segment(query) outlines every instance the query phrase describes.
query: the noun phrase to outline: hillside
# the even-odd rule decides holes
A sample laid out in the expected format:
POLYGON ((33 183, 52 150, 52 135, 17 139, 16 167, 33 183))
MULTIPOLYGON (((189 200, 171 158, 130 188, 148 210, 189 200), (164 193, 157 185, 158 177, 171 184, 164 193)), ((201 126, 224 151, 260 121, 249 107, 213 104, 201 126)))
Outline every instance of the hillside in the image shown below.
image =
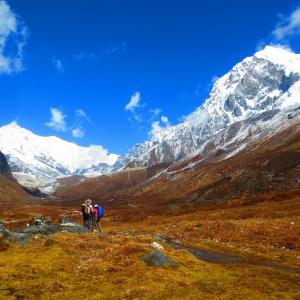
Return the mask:
POLYGON ((18 183, 12 176, 10 170, 10 168, 6 159, 6 158, 1 151, 0 154, 0 205, 12 204, 29 203, 30 197, 30 196, 18 183))

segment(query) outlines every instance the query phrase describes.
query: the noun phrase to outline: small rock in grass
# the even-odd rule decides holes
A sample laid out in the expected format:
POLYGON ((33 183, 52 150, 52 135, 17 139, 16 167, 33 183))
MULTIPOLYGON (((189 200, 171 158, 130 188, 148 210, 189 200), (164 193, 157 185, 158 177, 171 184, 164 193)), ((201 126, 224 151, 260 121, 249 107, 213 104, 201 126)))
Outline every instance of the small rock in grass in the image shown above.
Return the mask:
POLYGON ((10 232, 4 225, 0 224, 0 232, 3 237, 3 238, 7 238, 9 236, 10 232))
POLYGON ((172 260, 168 257, 161 253, 157 251, 152 251, 151 253, 140 257, 140 261, 141 260, 148 266, 157 267, 161 267, 167 264, 168 264, 174 267, 178 265, 175 261, 172 260))
POLYGON ((152 247, 160 250, 163 250, 165 248, 163 246, 156 242, 152 242, 151 245, 152 247))
POLYGON ((67 223, 62 225, 61 224, 61 228, 62 232, 81 233, 84 233, 88 231, 89 230, 85 227, 79 224, 75 223, 67 223))

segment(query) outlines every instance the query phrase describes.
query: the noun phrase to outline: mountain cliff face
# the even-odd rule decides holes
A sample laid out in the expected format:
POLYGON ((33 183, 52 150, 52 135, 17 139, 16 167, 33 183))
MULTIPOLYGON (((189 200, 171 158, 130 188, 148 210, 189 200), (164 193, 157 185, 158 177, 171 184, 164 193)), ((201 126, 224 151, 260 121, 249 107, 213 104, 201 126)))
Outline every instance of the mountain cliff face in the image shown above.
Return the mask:
POLYGON ((0 175, 6 176, 10 176, 11 175, 10 168, 9 166, 6 158, 2 152, 0 152, 0 175))
POLYGON ((270 114, 275 114, 280 111, 300 104, 300 55, 288 51, 284 49, 267 46, 264 50, 257 52, 254 56, 246 58, 240 63, 235 66, 232 70, 216 81, 208 98, 200 108, 186 118, 183 123, 163 129, 149 140, 141 144, 136 145, 125 158, 127 163, 134 159, 138 159, 144 161, 145 165, 150 166, 158 163, 177 160, 186 157, 201 147, 206 141, 233 124, 245 120, 249 120, 265 112, 270 112, 270 114))
POLYGON ((0 154, 0 205, 5 204, 7 203, 11 205, 11 203, 29 203, 30 199, 30 195, 25 191, 11 175, 10 169, 9 165, 5 156, 1 151, 0 154))

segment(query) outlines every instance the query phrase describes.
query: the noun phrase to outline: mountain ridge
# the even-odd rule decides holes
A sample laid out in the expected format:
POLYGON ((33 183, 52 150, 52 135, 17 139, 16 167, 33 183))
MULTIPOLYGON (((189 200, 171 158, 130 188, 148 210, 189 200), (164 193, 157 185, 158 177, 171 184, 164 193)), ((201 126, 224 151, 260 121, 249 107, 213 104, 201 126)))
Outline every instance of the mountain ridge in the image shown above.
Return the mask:
MULTIPOLYGON (((90 153, 86 148, 75 145, 71 150, 63 151, 66 155, 58 160, 49 149, 47 144, 47 151, 41 147, 26 162, 28 149, 24 143, 7 151, 5 143, 0 148, 7 156, 14 176, 21 182, 26 185, 30 179, 32 183, 36 181, 47 189, 50 184, 53 188, 57 183, 55 178, 76 175, 93 177, 121 170, 129 166, 150 167, 158 164, 174 162, 188 157, 206 145, 210 139, 227 129, 234 124, 242 121, 255 123, 255 117, 268 112, 275 115, 281 111, 298 106, 300 97, 300 54, 296 54, 286 49, 268 46, 251 56, 244 59, 223 76, 216 80, 208 97, 205 102, 182 122, 162 129, 154 135, 150 139, 136 145, 124 156, 109 154, 103 149, 95 148, 111 159, 110 164, 106 162, 93 160, 88 156, 95 154, 92 148, 90 153), (70 154, 75 146, 78 160, 83 156, 88 157, 88 161, 80 164, 70 161, 70 154), (19 155, 20 149, 24 152, 25 156, 19 155)), ((9 131, 9 137, 13 142, 28 138, 33 133, 21 128, 26 133, 21 137, 16 137, 9 131)), ((3 128, 13 128, 19 131, 20 127, 15 122, 0 128, 0 137, 3 142, 3 128)), ((54 142, 61 141, 70 148, 68 143, 56 137, 47 137, 48 141, 54 142)), ((216 147, 223 151, 224 144, 220 143, 216 147)), ((57 152, 61 152, 63 148, 57 147, 57 152)))

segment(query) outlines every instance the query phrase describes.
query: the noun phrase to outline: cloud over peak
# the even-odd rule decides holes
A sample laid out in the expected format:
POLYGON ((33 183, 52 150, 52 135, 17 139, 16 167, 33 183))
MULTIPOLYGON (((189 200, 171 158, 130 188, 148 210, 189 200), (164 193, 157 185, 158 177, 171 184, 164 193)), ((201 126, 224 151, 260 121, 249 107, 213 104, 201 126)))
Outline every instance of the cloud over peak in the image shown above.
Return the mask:
POLYGON ((126 104, 125 109, 127 111, 131 111, 131 112, 135 110, 138 106, 139 108, 140 98, 141 100, 140 92, 136 91, 138 92, 136 92, 131 96, 130 101, 126 104))
POLYGON ((279 41, 284 39, 293 35, 300 34, 300 7, 296 8, 291 14, 285 17, 281 17, 281 20, 276 26, 272 33, 272 34, 278 42, 279 41))
POLYGON ((51 117, 50 118, 49 122, 46 123, 46 126, 56 131, 61 131, 63 132, 67 130, 67 127, 65 119, 66 115, 64 115, 62 111, 56 108, 50 108, 51 117))
POLYGON ((80 128, 82 127, 78 127, 72 130, 72 136, 75 138, 80 138, 84 137, 85 133, 85 131, 80 128))

